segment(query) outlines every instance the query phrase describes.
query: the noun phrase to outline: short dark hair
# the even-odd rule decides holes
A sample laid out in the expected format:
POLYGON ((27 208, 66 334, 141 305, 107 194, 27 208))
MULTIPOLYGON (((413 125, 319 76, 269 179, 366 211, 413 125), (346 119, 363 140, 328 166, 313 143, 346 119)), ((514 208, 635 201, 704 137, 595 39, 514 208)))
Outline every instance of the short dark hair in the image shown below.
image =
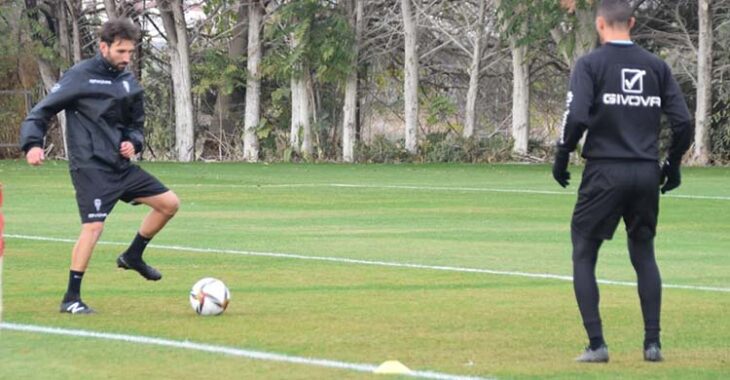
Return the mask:
POLYGON ((600 16, 604 18, 608 24, 612 26, 617 23, 624 24, 628 24, 633 14, 634 9, 627 0, 602 0, 597 11, 597 16, 600 16))
POLYGON ((136 25, 128 18, 120 18, 108 21, 103 24, 99 32, 99 37, 102 42, 105 42, 110 45, 118 39, 125 40, 130 40, 136 42, 140 39, 141 33, 140 28, 136 25))

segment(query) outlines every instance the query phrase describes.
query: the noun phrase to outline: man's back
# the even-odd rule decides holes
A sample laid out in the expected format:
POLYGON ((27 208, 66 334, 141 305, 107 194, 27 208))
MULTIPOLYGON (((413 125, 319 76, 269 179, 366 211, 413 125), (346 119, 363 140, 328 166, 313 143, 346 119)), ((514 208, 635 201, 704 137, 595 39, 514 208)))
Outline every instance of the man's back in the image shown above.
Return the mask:
POLYGON ((607 43, 578 60, 572 75, 569 111, 558 147, 572 151, 579 140, 584 128, 588 131, 582 154, 587 159, 651 160, 659 161, 659 133, 662 112, 666 113, 674 126, 685 129, 690 127, 690 117, 685 101, 667 65, 662 60, 633 43, 607 43))
POLYGON ((587 160, 571 222, 571 233, 574 291, 589 344, 584 353, 575 359, 579 362, 609 362, 609 357, 600 314, 598 284, 595 276, 599 250, 603 241, 611 239, 622 218, 626 226, 629 255, 637 277, 637 285, 644 322, 644 361, 661 361, 660 325, 661 303, 661 279, 655 258, 654 245, 659 207, 659 192, 671 191, 680 184, 679 164, 691 141, 692 127, 688 110, 677 84, 664 62, 631 42, 631 29, 635 26, 634 7, 626 0, 601 0, 598 6, 595 25, 602 46, 578 60, 571 76, 568 106, 552 169, 554 179, 563 187, 569 186, 570 174, 567 170, 570 155, 587 129, 587 135, 583 155, 587 160), (657 165, 659 158, 658 140, 662 112, 667 115, 671 123, 672 139, 667 160, 661 167, 657 165))

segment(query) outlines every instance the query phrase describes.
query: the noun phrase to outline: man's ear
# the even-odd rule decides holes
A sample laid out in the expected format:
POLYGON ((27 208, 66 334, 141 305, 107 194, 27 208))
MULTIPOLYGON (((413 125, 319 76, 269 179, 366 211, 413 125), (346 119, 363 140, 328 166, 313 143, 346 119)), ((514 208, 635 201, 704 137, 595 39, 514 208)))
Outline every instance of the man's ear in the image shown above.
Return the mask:
POLYGON ((604 17, 600 16, 598 16, 597 18, 596 16, 595 22, 596 30, 600 33, 605 29, 606 25, 606 21, 604 17))
POLYGON ((635 17, 631 17, 628 22, 628 30, 632 30, 636 23, 636 21, 635 17))
POLYGON ((105 42, 104 41, 100 41, 99 45, 99 49, 102 54, 102 55, 106 55, 109 49, 109 45, 105 42))

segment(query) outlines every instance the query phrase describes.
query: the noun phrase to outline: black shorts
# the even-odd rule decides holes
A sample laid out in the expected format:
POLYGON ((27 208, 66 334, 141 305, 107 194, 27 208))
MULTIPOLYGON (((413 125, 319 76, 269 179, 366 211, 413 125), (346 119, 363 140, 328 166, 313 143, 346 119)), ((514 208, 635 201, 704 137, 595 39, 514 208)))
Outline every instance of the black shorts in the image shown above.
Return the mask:
POLYGON ((585 238, 607 240, 612 238, 620 219, 623 218, 628 236, 633 239, 643 240, 655 237, 659 207, 659 190, 661 170, 657 162, 647 161, 615 162, 589 162, 585 166, 571 225, 572 230, 585 238))
POLYGON ((129 203, 138 198, 158 195, 170 191, 160 181, 136 165, 131 165, 123 172, 112 172, 89 168, 77 168, 70 171, 71 178, 75 189, 77 202, 82 223, 103 222, 119 200, 129 203))

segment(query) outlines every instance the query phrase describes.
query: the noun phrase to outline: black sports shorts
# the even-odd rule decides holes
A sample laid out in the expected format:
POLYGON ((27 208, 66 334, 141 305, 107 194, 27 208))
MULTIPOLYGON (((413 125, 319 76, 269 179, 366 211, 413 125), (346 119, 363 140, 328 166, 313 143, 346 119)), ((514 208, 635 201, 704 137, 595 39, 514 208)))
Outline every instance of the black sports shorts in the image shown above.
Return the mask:
POLYGON ((628 236, 633 239, 643 240, 655 237, 659 206, 659 190, 661 170, 657 162, 649 161, 588 161, 584 170, 571 225, 572 230, 585 238, 607 240, 612 238, 620 219, 623 218, 628 236))
POLYGON ((70 170, 71 179, 75 189, 77 202, 82 223, 103 222, 119 200, 129 203, 138 198, 158 195, 170 191, 160 181, 136 165, 131 165, 125 171, 119 172, 105 171, 92 168, 79 168, 70 170))

